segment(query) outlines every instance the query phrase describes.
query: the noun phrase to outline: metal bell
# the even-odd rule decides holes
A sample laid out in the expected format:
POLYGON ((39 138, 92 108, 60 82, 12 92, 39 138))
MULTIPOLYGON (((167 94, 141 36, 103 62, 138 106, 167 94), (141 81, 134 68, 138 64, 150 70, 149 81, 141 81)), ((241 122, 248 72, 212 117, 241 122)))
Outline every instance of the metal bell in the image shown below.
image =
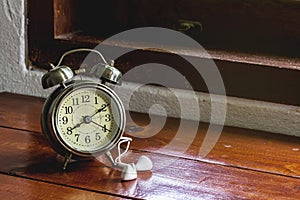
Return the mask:
POLYGON ((70 67, 66 66, 58 66, 56 67, 55 67, 45 74, 43 75, 42 80, 42 85, 44 89, 46 89, 59 84, 62 84, 70 80, 74 77, 74 73, 70 67))
POLYGON ((117 69, 111 65, 100 63, 94 66, 93 66, 90 72, 90 73, 99 78, 104 82, 109 82, 111 83, 120 85, 121 84, 120 80, 122 76, 122 73, 117 69))

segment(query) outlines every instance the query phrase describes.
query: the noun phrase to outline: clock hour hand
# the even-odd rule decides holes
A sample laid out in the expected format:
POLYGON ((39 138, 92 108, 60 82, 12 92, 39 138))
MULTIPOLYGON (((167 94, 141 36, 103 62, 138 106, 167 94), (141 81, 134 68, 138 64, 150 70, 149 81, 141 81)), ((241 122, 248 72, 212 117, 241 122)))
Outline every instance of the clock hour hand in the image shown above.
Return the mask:
POLYGON ((90 123, 90 122, 92 118, 88 116, 82 116, 83 119, 80 123, 76 124, 73 128, 69 129, 72 130, 76 128, 78 128, 84 123, 90 123))
POLYGON ((73 130, 80 127, 82 123, 83 125, 84 121, 83 121, 77 124, 72 128, 69 130, 73 130))
POLYGON ((103 131, 105 132, 109 131, 107 132, 111 132, 111 130, 107 129, 105 124, 104 126, 103 126, 93 121, 90 121, 93 123, 102 128, 103 131))

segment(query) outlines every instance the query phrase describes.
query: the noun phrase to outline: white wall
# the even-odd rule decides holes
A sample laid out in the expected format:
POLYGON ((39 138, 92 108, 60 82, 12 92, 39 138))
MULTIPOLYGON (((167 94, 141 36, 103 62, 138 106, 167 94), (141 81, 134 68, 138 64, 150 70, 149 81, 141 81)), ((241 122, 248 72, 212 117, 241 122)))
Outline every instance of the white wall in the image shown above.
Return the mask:
MULTIPOLYGON (((26 17, 25 13, 26 11, 25 0, 2 0, 0 3, 0 28, 1 32, 0 37, 0 91, 4 91, 29 95, 46 97, 51 92, 48 90, 43 90, 40 83, 41 77, 44 72, 38 71, 31 71, 26 68, 26 17)), ((226 125, 234 126, 285 134, 300 136, 300 108, 298 107, 264 102, 254 101, 243 99, 228 97, 226 125)), ((131 110, 142 112, 150 112, 144 108, 150 107, 149 94, 156 90, 161 90, 157 88, 149 87, 140 92, 140 96, 136 98, 136 102, 131 102, 131 110)), ((198 93, 202 121, 209 122, 210 99, 208 94, 198 93)), ((175 111, 170 115, 174 117, 179 117, 180 110, 175 110, 176 101, 172 102, 167 93, 163 91, 159 91, 160 95, 157 100, 164 98, 170 102, 165 109, 175 111)), ((124 97, 133 85, 126 82, 122 89, 124 97)), ((188 103, 190 96, 183 91, 178 90, 178 94, 185 97, 188 103)), ((198 120, 193 116, 189 116, 190 119, 198 120)), ((160 113, 159 107, 157 107, 156 113, 160 113)))
POLYGON ((16 93, 26 94, 38 96, 44 96, 44 92, 41 87, 40 82, 41 73, 32 72, 32 73, 27 70, 25 62, 26 56, 26 35, 25 26, 26 22, 25 13, 25 0, 2 0, 0 3, 0 28, 1 32, 0 37, 0 78, 1 82, 0 89, 2 91, 6 91, 16 93))

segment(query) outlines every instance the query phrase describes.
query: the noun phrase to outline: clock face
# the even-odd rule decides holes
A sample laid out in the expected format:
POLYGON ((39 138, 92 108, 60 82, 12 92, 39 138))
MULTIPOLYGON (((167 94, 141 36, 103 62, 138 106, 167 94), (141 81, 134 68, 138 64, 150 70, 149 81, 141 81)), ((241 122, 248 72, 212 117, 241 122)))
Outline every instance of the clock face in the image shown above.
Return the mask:
POLYGON ((76 152, 89 154, 96 153, 106 150, 112 146, 119 138, 122 133, 124 124, 123 108, 116 96, 108 90, 98 85, 90 86, 92 85, 83 85, 80 87, 74 87, 62 96, 58 102, 53 116, 52 125, 54 127, 56 134, 63 146, 76 152))

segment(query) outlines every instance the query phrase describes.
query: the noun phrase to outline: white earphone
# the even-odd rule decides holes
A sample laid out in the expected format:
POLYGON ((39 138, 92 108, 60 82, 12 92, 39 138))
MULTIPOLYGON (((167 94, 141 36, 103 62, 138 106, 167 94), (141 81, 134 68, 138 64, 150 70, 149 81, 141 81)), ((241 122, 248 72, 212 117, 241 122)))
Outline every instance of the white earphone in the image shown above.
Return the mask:
POLYGON ((128 164, 121 161, 121 157, 125 154, 126 154, 129 149, 130 143, 132 139, 128 137, 121 137, 121 139, 118 144, 118 157, 114 160, 109 150, 105 154, 108 159, 114 167, 118 167, 122 170, 121 177, 123 181, 128 181, 133 180, 137 178, 137 172, 140 171, 148 171, 152 169, 153 165, 151 160, 146 156, 141 156, 138 160, 136 164, 132 163, 128 164), (127 145, 125 150, 121 154, 121 144, 127 142, 127 145))

